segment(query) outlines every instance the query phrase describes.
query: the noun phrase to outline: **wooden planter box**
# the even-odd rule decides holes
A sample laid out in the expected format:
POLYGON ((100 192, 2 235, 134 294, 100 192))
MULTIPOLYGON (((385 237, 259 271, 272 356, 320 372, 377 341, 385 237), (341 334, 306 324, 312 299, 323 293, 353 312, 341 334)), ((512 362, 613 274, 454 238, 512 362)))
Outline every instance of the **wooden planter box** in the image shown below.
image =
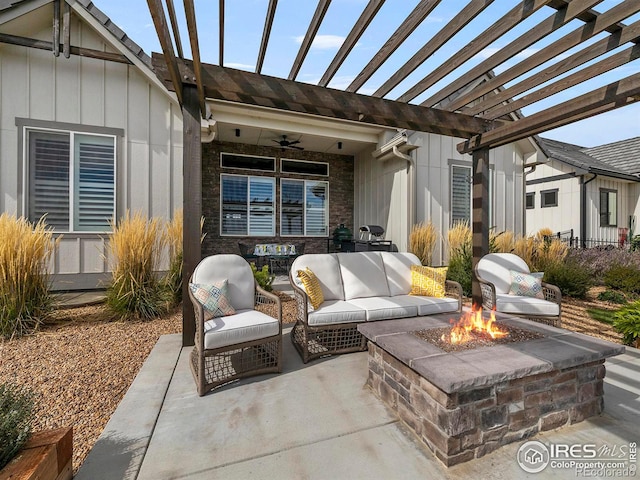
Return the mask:
POLYGON ((72 480, 72 428, 62 428, 36 433, 11 462, 0 471, 0 480, 72 480))

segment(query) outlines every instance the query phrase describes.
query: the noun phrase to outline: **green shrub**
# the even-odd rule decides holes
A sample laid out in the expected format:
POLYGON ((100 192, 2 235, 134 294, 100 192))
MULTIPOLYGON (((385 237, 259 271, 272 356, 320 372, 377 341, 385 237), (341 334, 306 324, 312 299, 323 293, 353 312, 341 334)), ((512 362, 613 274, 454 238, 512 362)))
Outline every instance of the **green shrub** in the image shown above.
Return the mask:
POLYGON ((632 237, 630 244, 630 250, 635 252, 636 251, 640 251, 640 235, 636 235, 632 237))
POLYGON ((275 279, 275 275, 269 273, 269 265, 264 265, 259 271, 254 263, 250 263, 251 268, 253 272, 255 278, 260 287, 269 292, 272 291, 272 283, 275 279))
POLYGON ((34 331, 51 309, 52 299, 49 290, 50 284, 47 270, 50 258, 57 244, 53 239, 52 231, 47 229, 43 220, 33 224, 24 218, 2 213, 0 217, 0 338, 9 338, 34 331))
POLYGON ((464 296, 471 296, 472 292, 472 257, 471 250, 467 245, 463 244, 460 247, 453 251, 453 254, 450 259, 447 272, 447 279, 455 281, 461 284, 464 296))
POLYGON ((576 298, 585 298, 588 291, 593 285, 593 279, 590 271, 584 268, 575 261, 569 260, 563 263, 550 263, 544 273, 544 281, 557 286, 561 290, 562 294, 568 296, 576 298))
POLYGON ((614 317, 613 324, 614 328, 623 335, 623 342, 627 345, 632 345, 640 336, 640 301, 636 301, 616 311, 613 315, 614 317))
POLYGON ((113 231, 109 238, 109 250, 113 265, 112 281, 107 290, 106 302, 113 312, 123 319, 135 318, 148 319, 160 316, 168 311, 172 301, 172 294, 158 278, 159 261, 166 239, 161 232, 161 221, 157 219, 147 220, 139 211, 132 216, 127 212, 118 225, 112 225, 113 231))
POLYGON ((627 300, 625 296, 621 293, 617 291, 611 290, 606 290, 598 293, 598 300, 612 303, 621 304, 626 304, 627 300))
POLYGON ((31 431, 34 418, 34 395, 29 389, 9 383, 0 383, 0 471, 15 456, 31 436, 31 431))
POLYGON ((640 294, 640 269, 630 265, 629 266, 616 264, 606 271, 604 278, 604 282, 607 287, 631 294, 640 294))

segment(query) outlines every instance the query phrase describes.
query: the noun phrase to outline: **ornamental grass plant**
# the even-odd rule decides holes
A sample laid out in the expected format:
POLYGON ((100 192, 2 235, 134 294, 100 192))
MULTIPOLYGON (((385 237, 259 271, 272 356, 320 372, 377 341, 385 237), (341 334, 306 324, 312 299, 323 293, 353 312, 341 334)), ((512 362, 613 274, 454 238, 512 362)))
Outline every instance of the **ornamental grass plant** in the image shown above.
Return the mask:
POLYGON ((182 277, 183 259, 183 211, 180 209, 175 211, 173 219, 167 223, 165 234, 168 248, 169 258, 169 269, 164 282, 172 298, 172 302, 175 306, 180 303, 182 299, 182 287, 183 281, 182 277))
POLYGON ((423 265, 432 265, 432 259, 433 253, 438 237, 438 233, 435 227, 431 221, 427 223, 423 222, 414 225, 411 230, 409 238, 409 251, 417 256, 423 265))
POLYGON ((26 387, 16 385, 12 383, 0 383, 0 470, 7 465, 26 443, 29 439, 31 435, 32 427, 35 417, 34 408, 34 393, 26 387))
POLYGON ((4 213, 0 215, 0 337, 8 338, 34 332, 52 308, 52 301, 48 270, 49 261, 58 242, 53 239, 53 232, 46 227, 43 219, 34 224, 24 218, 4 213))
POLYGON ((449 230, 447 236, 449 257, 450 259, 460 254, 463 250, 463 248, 471 248, 472 242, 472 233, 468 221, 455 221, 453 225, 449 230))
POLYGON ((155 318, 167 312, 171 305, 172 295, 159 277, 158 272, 162 254, 168 238, 163 231, 163 223, 159 218, 146 219, 140 211, 132 214, 128 211, 117 224, 112 223, 112 232, 109 237, 109 253, 112 264, 112 280, 107 290, 107 304, 116 315, 123 319, 139 318, 144 319, 155 318))

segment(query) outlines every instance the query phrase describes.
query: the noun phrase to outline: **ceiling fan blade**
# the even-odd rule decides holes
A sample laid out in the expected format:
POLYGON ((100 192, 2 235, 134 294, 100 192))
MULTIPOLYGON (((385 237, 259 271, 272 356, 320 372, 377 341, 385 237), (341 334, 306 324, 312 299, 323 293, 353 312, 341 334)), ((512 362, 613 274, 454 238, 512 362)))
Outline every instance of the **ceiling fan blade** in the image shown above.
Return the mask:
POLYGON ((294 146, 290 144, 288 147, 288 148, 300 150, 304 150, 304 148, 302 147, 294 146))
POLYGON ((302 142, 298 141, 300 140, 295 140, 297 141, 288 142, 289 145, 294 145, 302 142))

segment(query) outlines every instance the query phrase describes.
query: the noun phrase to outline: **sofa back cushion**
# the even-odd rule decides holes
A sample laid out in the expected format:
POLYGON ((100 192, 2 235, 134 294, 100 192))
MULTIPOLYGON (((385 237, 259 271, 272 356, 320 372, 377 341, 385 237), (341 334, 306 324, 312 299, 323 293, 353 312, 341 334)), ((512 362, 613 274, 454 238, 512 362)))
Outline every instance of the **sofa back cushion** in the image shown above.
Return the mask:
POLYGON ((524 273, 530 273, 529 269, 525 261, 517 255, 509 253, 494 253, 483 256, 477 264, 477 272, 479 277, 494 284, 497 294, 507 294, 511 287, 511 270, 524 273))
POLYGON ((303 270, 307 268, 315 274, 321 287, 324 300, 344 300, 344 292, 342 282, 340 267, 337 259, 336 254, 305 254, 296 258, 292 264, 291 269, 291 277, 296 281, 298 270, 303 270))
POLYGON ((388 284, 389 291, 391 296, 400 295, 408 295, 411 289, 411 265, 421 265, 419 258, 412 253, 406 252, 380 252, 384 267, 388 284))
POLYGON ((209 256, 201 260, 194 270, 191 282, 195 284, 211 285, 226 279, 228 282, 228 297, 232 305, 236 310, 253 309, 255 300, 255 280, 250 266, 245 259, 238 255, 232 254, 221 254, 209 256))
POLYGON ((343 282, 345 300, 378 296, 389 296, 390 294, 383 263, 379 252, 356 252, 354 253, 341 253, 337 254, 338 259, 343 282))

